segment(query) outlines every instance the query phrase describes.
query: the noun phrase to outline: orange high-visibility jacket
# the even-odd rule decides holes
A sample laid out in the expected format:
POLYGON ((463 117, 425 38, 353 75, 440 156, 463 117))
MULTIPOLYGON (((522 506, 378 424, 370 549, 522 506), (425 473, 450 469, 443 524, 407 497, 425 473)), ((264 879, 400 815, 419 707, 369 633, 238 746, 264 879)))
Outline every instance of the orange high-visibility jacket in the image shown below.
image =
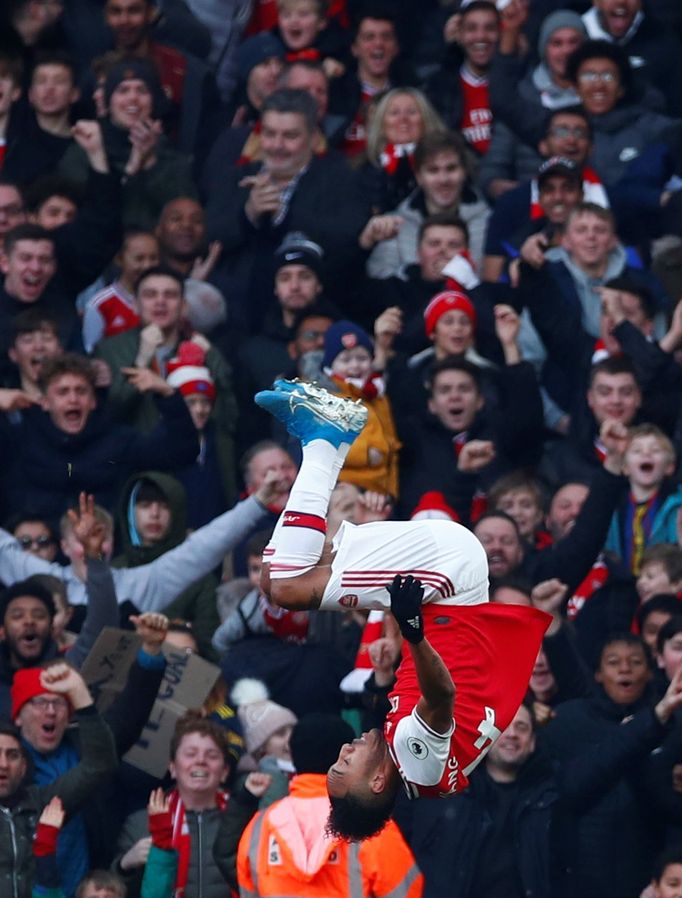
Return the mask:
POLYGON ((361 843, 348 843, 334 839, 325 834, 325 827, 330 808, 324 774, 300 774, 291 781, 290 794, 254 817, 246 828, 239 843, 237 866, 240 898, 389 898, 422 898, 423 879, 412 854, 395 823, 391 821, 380 834, 361 843))

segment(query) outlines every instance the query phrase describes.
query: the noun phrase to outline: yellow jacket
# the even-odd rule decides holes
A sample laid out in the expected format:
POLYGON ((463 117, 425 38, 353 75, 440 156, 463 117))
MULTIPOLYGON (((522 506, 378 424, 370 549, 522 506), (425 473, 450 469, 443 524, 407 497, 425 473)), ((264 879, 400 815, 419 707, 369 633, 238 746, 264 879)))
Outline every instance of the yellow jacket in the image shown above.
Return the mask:
POLYGON ((398 438, 389 399, 384 395, 371 400, 364 399, 360 390, 351 384, 333 377, 335 388, 339 394, 352 399, 361 399, 369 413, 366 425, 351 447, 338 480, 351 483, 360 488, 389 494, 396 499, 398 494, 398 457, 401 444, 398 438))

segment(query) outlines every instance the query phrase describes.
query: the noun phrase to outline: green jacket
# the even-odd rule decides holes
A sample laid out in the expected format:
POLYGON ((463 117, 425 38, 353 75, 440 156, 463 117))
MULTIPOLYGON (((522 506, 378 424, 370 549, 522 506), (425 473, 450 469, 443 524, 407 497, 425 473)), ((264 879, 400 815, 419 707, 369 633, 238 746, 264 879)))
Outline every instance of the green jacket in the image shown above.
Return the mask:
MULTIPOLYGON (((112 562, 113 567, 133 568, 149 563, 184 541, 186 534, 186 500, 184 488, 177 480, 169 475, 153 471, 147 471, 135 475, 128 480, 123 488, 116 518, 122 551, 112 562), (153 546, 141 546, 131 531, 134 512, 134 492, 136 485, 143 479, 152 481, 166 497, 171 513, 170 527, 166 537, 153 546)), ((214 658, 211 643, 212 637, 220 622, 216 602, 217 580, 210 574, 200 578, 163 609, 168 618, 180 618, 192 623, 192 631, 199 644, 200 653, 210 659, 214 658)))
POLYGON ((44 807, 55 795, 60 795, 67 817, 79 808, 118 766, 113 736, 109 728, 94 707, 90 706, 74 713, 79 726, 81 759, 79 763, 50 784, 41 787, 33 784, 22 786, 13 805, 0 804, 0 895, 4 898, 31 898, 33 882, 34 860, 32 849, 33 838, 39 817, 44 807))

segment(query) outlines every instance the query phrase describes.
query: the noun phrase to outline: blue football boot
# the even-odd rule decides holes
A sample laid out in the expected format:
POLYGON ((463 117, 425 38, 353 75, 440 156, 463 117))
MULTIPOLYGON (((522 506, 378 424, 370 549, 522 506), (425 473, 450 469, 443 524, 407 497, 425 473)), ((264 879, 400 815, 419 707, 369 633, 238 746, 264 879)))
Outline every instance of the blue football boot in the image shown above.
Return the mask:
POLYGON ((289 433, 298 439, 303 446, 316 439, 323 439, 338 448, 342 443, 351 444, 362 430, 367 420, 368 414, 366 407, 360 402, 337 396, 314 384, 296 381, 276 380, 272 390, 261 391, 255 395, 255 403, 269 412, 286 426, 289 433))

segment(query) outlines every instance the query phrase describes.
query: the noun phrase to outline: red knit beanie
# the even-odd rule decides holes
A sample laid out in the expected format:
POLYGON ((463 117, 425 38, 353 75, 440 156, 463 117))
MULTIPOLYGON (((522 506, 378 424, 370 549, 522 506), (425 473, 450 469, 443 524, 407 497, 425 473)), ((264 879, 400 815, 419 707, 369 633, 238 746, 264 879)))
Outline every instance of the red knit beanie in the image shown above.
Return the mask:
POLYGON ((454 309, 461 311, 469 318, 473 326, 476 327, 476 311, 472 303, 465 294, 454 291, 446 291, 438 294, 431 299, 424 312, 426 335, 430 337, 433 333, 439 319, 447 312, 454 309))
POLYGON ((34 697, 50 692, 41 682, 41 675, 44 668, 32 667, 17 670, 14 675, 11 690, 11 720, 15 721, 23 705, 34 697))

